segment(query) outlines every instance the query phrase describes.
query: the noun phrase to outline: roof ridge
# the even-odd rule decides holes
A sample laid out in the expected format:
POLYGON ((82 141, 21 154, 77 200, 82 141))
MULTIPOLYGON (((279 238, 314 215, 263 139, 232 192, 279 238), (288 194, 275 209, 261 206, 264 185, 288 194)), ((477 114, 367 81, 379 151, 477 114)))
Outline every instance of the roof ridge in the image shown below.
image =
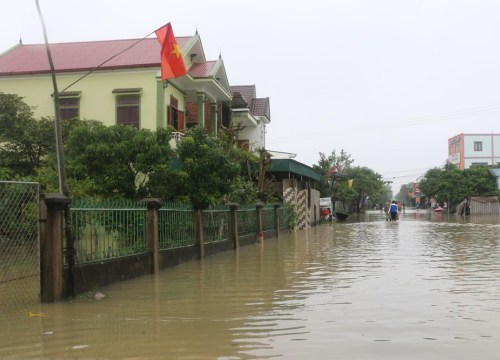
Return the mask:
MULTIPOLYGON (((152 37, 147 37, 145 38, 134 38, 118 39, 96 40, 77 41, 53 42, 49 43, 49 45, 57 45, 62 44, 60 45, 75 44, 99 43, 112 42, 123 42, 128 41, 151 40, 155 40, 156 42, 156 38, 152 37)), ((17 44, 20 46, 45 46, 45 44, 43 43, 38 43, 28 44, 25 43, 21 44, 17 44)), ((191 38, 191 36, 175 36, 176 39, 181 38, 191 38)))

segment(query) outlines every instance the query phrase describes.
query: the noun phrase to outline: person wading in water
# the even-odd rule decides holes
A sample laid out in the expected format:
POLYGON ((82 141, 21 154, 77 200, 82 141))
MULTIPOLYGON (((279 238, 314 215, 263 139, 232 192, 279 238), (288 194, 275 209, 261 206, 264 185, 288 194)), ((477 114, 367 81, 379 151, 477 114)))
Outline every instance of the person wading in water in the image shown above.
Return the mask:
POLYGON ((390 206, 389 209, 391 220, 391 221, 395 221, 397 220, 398 210, 398 206, 396 202, 397 201, 393 201, 390 206))

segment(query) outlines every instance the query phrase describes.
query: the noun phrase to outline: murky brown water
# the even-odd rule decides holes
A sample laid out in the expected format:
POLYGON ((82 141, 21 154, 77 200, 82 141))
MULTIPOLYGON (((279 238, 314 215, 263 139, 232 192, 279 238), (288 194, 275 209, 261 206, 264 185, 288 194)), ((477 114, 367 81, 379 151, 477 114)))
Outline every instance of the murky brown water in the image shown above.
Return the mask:
POLYGON ((500 220, 496 217, 478 217, 460 221, 451 216, 409 211, 396 223, 387 223, 380 213, 371 213, 357 220, 353 215, 349 221, 322 225, 305 232, 284 235, 278 240, 266 240, 263 248, 257 244, 241 248, 238 252, 228 252, 166 270, 156 277, 148 276, 98 289, 107 296, 100 301, 89 299, 17 309, 1 315, 0 340, 0 359, 35 358, 188 359, 451 359, 500 359, 500 220))

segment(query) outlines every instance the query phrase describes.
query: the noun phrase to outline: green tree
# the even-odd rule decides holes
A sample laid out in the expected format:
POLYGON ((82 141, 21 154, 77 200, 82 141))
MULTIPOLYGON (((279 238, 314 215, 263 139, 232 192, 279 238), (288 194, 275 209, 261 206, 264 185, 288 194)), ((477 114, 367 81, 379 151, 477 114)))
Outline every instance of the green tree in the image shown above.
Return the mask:
POLYGON ((10 94, 5 94, 0 92, 0 142, 2 145, 0 148, 0 168, 10 169, 10 173, 23 177, 35 175, 35 170, 45 164, 47 154, 54 151, 54 125, 53 120, 43 118, 39 120, 34 118, 32 109, 24 102, 21 96, 10 94))
POLYGON ((346 173, 349 179, 352 179, 351 197, 354 198, 353 206, 356 212, 360 212, 366 209, 367 204, 368 206, 368 199, 373 197, 373 198, 377 199, 384 195, 386 191, 381 175, 366 167, 355 167, 348 170, 346 173))
POLYGON ((205 207, 221 203, 230 192, 232 182, 238 177, 241 168, 239 163, 232 158, 225 150, 222 141, 215 137, 209 136, 203 127, 199 126, 187 130, 185 136, 179 144, 177 153, 180 164, 180 168, 178 178, 183 180, 179 185, 183 193, 188 196, 192 204, 196 207, 205 207))
MULTIPOLYGON (((319 186, 319 190, 322 197, 332 197, 334 191, 331 177, 327 175, 329 170, 334 167, 336 173, 344 173, 348 171, 354 161, 351 157, 345 150, 341 149, 340 154, 337 154, 336 150, 333 150, 330 155, 326 156, 324 153, 320 152, 319 154, 320 158, 317 164, 312 165, 314 169, 322 174, 321 180, 319 186)), ((339 185, 337 188, 337 192, 343 187, 339 185)))
POLYGON ((433 196, 439 203, 448 202, 450 208, 455 206, 465 198, 469 196, 488 195, 498 195, 498 191, 495 177, 489 171, 489 167, 475 167, 462 170, 455 168, 435 168, 428 170, 420 182, 420 187, 424 194, 428 196, 433 196))
POLYGON ((155 132, 145 129, 139 130, 133 127, 116 125, 109 127, 99 123, 92 123, 73 128, 69 135, 66 148, 67 172, 73 186, 72 191, 107 198, 113 197, 140 198, 150 195, 149 185, 156 172, 160 172, 164 167, 168 166, 171 153, 171 149, 169 145, 170 133, 168 129, 159 129, 155 132))

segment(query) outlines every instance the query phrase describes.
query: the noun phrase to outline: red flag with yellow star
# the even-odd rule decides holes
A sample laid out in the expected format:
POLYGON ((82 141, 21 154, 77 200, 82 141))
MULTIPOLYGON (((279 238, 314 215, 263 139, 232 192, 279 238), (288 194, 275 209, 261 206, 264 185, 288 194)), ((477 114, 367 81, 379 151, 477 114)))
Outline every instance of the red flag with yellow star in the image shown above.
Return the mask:
POLYGON ((155 31, 158 40, 161 46, 161 78, 164 80, 181 76, 186 75, 187 73, 182 57, 180 49, 175 39, 172 28, 170 23, 169 23, 155 31))

